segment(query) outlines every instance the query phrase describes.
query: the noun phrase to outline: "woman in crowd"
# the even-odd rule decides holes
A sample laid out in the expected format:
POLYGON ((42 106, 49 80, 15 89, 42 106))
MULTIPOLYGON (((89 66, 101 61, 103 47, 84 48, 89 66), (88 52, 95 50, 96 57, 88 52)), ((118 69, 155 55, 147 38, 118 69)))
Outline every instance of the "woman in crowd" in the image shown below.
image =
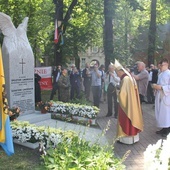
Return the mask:
POLYGON ((64 102, 68 102, 70 98, 70 82, 67 69, 66 68, 62 68, 62 73, 58 81, 59 89, 60 91, 59 95, 60 95, 59 97, 60 101, 64 102))

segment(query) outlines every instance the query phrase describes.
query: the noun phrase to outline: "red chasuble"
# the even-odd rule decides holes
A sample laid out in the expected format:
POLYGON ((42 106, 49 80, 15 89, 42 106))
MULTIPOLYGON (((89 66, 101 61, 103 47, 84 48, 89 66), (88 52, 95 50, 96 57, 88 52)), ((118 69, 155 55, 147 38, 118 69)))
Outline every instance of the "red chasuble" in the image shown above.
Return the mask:
POLYGON ((134 136, 138 133, 143 130, 143 121, 141 107, 139 99, 139 96, 137 87, 136 82, 133 78, 128 76, 129 75, 124 74, 121 78, 120 91, 118 95, 119 104, 118 117, 118 126, 117 137, 134 136))

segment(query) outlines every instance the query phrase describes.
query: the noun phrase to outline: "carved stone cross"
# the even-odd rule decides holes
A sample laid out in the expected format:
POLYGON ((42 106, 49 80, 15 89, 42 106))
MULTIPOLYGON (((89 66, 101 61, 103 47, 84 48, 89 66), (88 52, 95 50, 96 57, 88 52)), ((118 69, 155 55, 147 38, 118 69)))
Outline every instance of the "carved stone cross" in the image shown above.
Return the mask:
POLYGON ((23 62, 23 60, 22 58, 22 62, 18 63, 21 64, 22 64, 22 75, 23 73, 23 65, 27 63, 23 62))

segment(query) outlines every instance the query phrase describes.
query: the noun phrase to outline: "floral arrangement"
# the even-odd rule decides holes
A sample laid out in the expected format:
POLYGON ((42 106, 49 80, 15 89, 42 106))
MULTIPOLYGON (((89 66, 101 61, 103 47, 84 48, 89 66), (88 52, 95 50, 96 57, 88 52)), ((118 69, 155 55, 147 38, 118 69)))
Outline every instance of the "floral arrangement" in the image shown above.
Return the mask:
POLYGON ((20 108, 18 107, 11 107, 13 108, 9 108, 8 111, 9 116, 11 121, 14 120, 16 120, 17 116, 18 118, 21 112, 20 108))
POLYGON ((151 145, 151 144, 149 145, 144 153, 144 169, 147 170, 166 170, 170 169, 170 137, 170 133, 167 137, 167 139, 165 140, 160 139, 156 144, 151 145))
POLYGON ((50 108, 50 111, 53 112, 57 113, 66 114, 74 116, 84 117, 92 119, 95 119, 96 118, 98 113, 99 113, 99 109, 95 106, 90 106, 78 104, 70 103, 56 102, 52 102, 52 104, 50 108))
POLYGON ((51 102, 46 102, 40 101, 42 102, 38 102, 37 105, 41 111, 42 110, 49 111, 52 104, 51 102))
POLYGON ((17 118, 17 116, 18 118, 21 112, 20 108, 18 107, 14 107, 10 108, 7 106, 5 106, 4 109, 4 113, 8 115, 9 115, 10 121, 16 120, 17 118))
POLYGON ((2 88, 2 94, 3 106, 3 110, 5 114, 9 115, 11 121, 14 120, 16 120, 17 117, 19 117, 21 111, 19 107, 14 107, 10 108, 7 101, 7 95, 5 90, 5 86, 3 83, 2 88))
POLYGON ((43 143, 44 146, 48 147, 53 146, 51 147, 55 147, 60 143, 64 141, 70 142, 69 141, 74 137, 78 135, 73 131, 61 131, 63 130, 47 127, 41 126, 39 127, 26 121, 13 121, 15 122, 11 122, 12 134, 14 139, 15 138, 19 140, 17 141, 24 142, 33 142, 31 143, 39 142, 43 143))

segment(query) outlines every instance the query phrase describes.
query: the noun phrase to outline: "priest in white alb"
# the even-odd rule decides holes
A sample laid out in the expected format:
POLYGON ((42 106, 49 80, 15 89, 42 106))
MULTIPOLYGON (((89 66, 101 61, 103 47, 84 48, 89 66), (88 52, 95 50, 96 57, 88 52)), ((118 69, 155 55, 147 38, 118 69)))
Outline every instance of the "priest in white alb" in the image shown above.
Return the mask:
POLYGON ((155 91, 155 114, 157 125, 158 128, 162 128, 158 131, 156 131, 157 134, 161 134, 164 137, 166 137, 170 131, 170 76, 169 63, 167 59, 165 58, 161 60, 159 64, 160 64, 160 74, 158 75, 158 79, 157 84, 153 84, 152 86, 155 91))

